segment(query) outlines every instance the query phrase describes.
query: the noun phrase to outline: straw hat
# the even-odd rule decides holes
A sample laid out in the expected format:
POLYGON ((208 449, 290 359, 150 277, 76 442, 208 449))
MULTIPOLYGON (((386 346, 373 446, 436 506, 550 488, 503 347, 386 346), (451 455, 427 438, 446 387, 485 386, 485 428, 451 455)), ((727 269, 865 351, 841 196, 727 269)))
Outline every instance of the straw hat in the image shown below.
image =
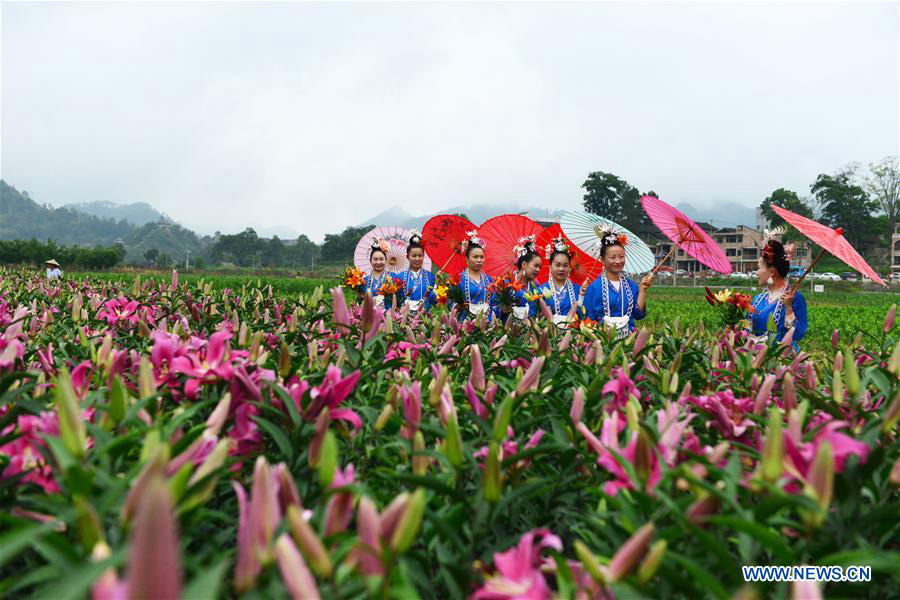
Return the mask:
POLYGON ((58 262, 54 259, 52 259, 45 261, 44 264, 53 266, 58 267, 60 266, 58 262))

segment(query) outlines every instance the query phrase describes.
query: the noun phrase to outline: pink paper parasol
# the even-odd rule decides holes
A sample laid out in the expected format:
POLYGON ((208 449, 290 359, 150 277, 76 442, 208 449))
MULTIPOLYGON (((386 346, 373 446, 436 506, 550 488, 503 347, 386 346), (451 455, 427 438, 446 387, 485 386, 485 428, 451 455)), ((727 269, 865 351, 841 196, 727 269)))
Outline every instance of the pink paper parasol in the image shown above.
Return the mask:
POLYGON ((654 269, 654 274, 679 247, 689 255, 706 266, 720 273, 727 274, 732 273, 732 267, 724 252, 706 232, 681 212, 654 196, 643 196, 641 199, 644 210, 653 222, 674 244, 670 252, 654 269))
MULTIPOLYGON (((370 255, 372 245, 383 239, 387 246, 386 254, 387 259, 386 272, 394 274, 398 274, 408 270, 409 264, 406 254, 406 250, 412 231, 399 226, 381 226, 375 228, 363 235, 356 247, 354 254, 354 265, 367 274, 371 272, 370 255)), ((426 256, 423 263, 423 269, 431 270, 431 260, 426 256)))

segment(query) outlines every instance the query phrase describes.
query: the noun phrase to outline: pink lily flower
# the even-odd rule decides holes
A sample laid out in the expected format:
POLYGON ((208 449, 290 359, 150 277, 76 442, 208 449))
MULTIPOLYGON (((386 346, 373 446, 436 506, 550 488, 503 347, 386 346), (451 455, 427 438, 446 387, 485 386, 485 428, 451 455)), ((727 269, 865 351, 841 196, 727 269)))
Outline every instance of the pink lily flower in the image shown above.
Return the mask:
POLYGON ((304 413, 304 417, 309 421, 314 421, 324 407, 328 407, 332 419, 339 419, 347 421, 356 429, 362 426, 362 419, 352 409, 341 409, 337 407, 354 390, 361 375, 358 370, 344 377, 341 372, 340 368, 333 364, 328 366, 324 380, 321 384, 312 388, 309 393, 311 401, 304 413))
POLYGON ((541 571, 541 551, 546 548, 562 552, 562 540, 547 529, 537 529, 523 535, 516 546, 506 551, 494 554, 494 562, 497 573, 486 580, 485 584, 472 595, 471 600, 505 600, 518 599, 541 600, 550 598, 551 591, 541 571))
POLYGON ((410 385, 406 385, 400 388, 400 396, 406 421, 406 425, 402 435, 411 441, 418 429, 421 418, 422 403, 421 398, 421 383, 417 381, 410 385))
MULTIPOLYGON (((861 464, 866 462, 870 449, 866 444, 838 431, 848 426, 848 422, 833 420, 824 425, 817 434, 812 442, 803 442, 797 427, 790 426, 784 430, 785 468, 787 474, 799 481, 805 481, 809 475, 819 446, 826 441, 831 444, 835 472, 839 473, 843 471, 847 459, 852 455, 858 456, 861 464)), ((802 488, 795 484, 790 486, 791 491, 798 491, 802 488)))
POLYGON ((30 415, 19 415, 16 424, 7 426, 1 433, 5 436, 18 428, 19 436, 0 447, 0 454, 8 456, 10 460, 0 478, 7 478, 26 472, 20 483, 33 483, 39 486, 48 494, 58 493, 60 489, 53 476, 53 470, 45 460, 39 449, 45 447, 45 443, 41 436, 46 435, 56 437, 60 436, 57 413, 45 411, 38 416, 30 415))
MULTIPOLYGON (((352 492, 341 491, 333 494, 327 503, 325 515, 325 537, 346 530, 352 516, 353 496, 352 492)), ((342 470, 337 467, 330 488, 337 489, 355 483, 355 470, 353 464, 349 464, 342 470)))

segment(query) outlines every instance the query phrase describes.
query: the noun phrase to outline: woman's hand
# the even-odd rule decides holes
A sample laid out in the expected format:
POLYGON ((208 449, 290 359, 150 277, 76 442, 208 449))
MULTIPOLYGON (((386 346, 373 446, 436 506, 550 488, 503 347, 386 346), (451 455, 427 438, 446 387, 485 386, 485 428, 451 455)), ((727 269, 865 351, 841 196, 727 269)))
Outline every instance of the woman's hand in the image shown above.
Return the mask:
POLYGON ((796 290, 793 286, 788 286, 782 299, 783 304, 785 309, 785 314, 787 318, 793 318, 793 304, 795 296, 796 290))
POLYGON ((648 274, 641 279, 640 286, 641 290, 645 292, 652 286, 654 277, 653 274, 648 274))

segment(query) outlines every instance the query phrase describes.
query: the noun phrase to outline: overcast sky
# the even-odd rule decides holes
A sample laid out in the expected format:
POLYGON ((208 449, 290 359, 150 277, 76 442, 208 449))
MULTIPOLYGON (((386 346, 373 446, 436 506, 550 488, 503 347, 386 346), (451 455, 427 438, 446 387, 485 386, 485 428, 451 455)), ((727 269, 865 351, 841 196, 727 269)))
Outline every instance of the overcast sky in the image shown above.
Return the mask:
POLYGON ((419 215, 457 204, 502 203, 575 209, 581 205, 581 184, 590 170, 610 171, 674 204, 687 201, 701 208, 728 199, 753 207, 775 188, 788 187, 805 195, 817 173, 832 171, 851 161, 870 162, 898 152, 898 2, 795 3, 353 4, 249 3, 3 3, 2 7, 0 86, 0 167, 3 179, 42 202, 58 205, 81 201, 147 202, 200 233, 284 227, 320 240, 324 234, 357 224, 392 204, 419 215))

